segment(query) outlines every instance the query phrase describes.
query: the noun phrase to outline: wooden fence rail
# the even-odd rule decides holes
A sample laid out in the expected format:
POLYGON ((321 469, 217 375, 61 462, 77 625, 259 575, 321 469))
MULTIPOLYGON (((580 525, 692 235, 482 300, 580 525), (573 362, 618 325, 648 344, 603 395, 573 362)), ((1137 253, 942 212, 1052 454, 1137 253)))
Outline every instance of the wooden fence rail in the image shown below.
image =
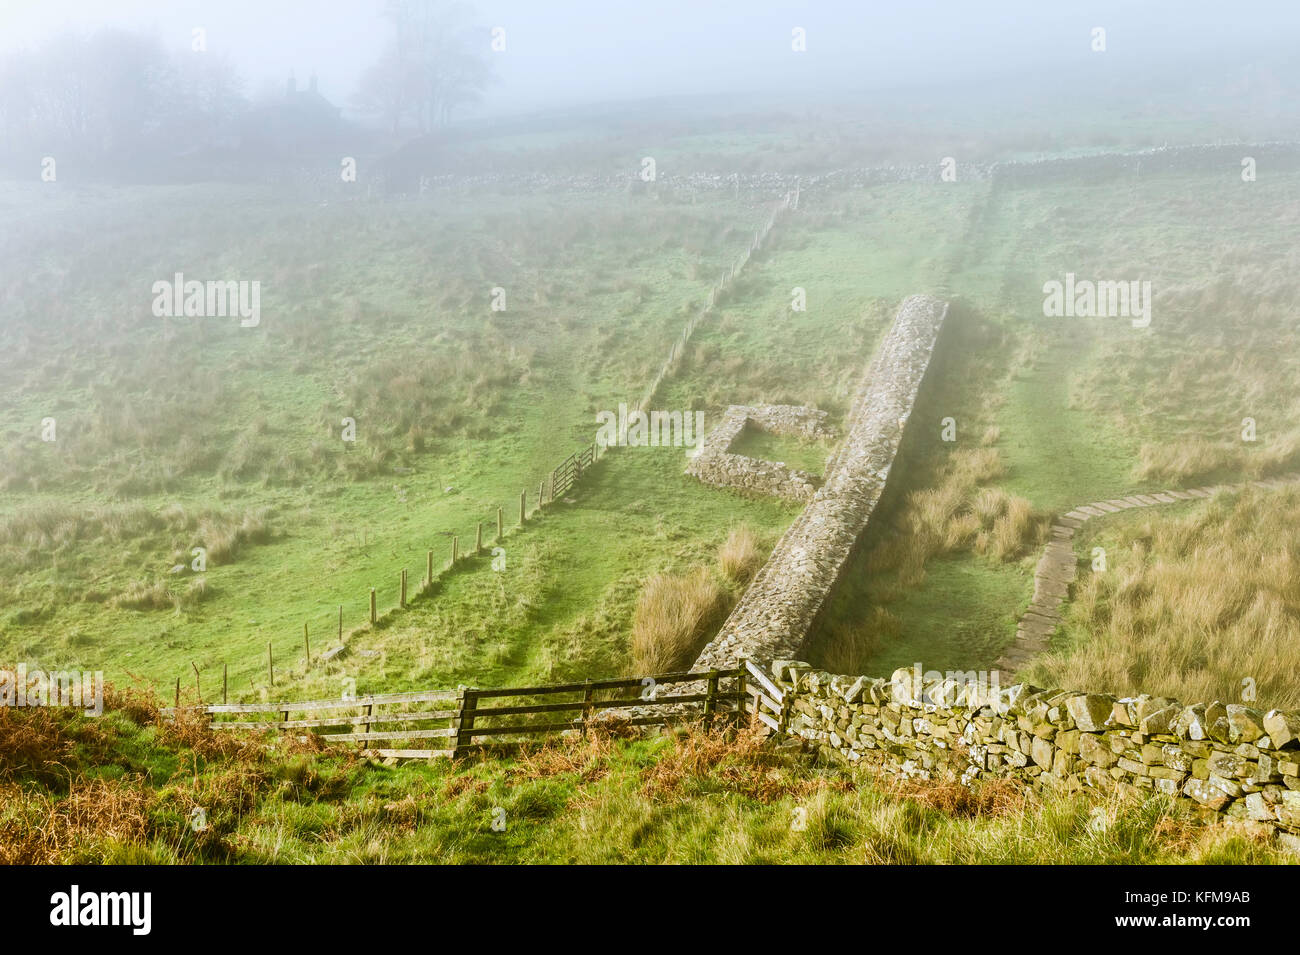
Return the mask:
POLYGON ((747 678, 745 692, 750 699, 744 702, 754 717, 771 731, 781 733, 785 732, 789 718, 789 702, 783 693, 767 675, 750 660, 745 660, 742 669, 747 678))
MULTIPOLYGON (((659 725, 702 717, 706 723, 741 716, 746 708, 750 670, 742 668, 703 672, 678 672, 652 676, 526 687, 381 694, 352 698, 248 704, 225 704, 164 709, 163 716, 173 718, 179 710, 210 715, 213 730, 273 731, 314 730, 328 744, 357 744, 364 755, 383 758, 420 759, 460 755, 487 748, 514 744, 539 735, 570 733, 585 736, 598 714, 609 714, 622 726, 659 725), (394 746, 398 742, 445 740, 441 745, 421 748, 394 746), (663 689, 684 684, 704 685, 702 693, 690 686, 678 695, 664 695, 663 689), (444 704, 424 710, 410 704, 444 704), (722 681, 733 681, 734 688, 722 690, 722 681), (628 717, 617 716, 626 709, 635 711, 628 717)), ((772 683, 761 676, 766 689, 772 683)))

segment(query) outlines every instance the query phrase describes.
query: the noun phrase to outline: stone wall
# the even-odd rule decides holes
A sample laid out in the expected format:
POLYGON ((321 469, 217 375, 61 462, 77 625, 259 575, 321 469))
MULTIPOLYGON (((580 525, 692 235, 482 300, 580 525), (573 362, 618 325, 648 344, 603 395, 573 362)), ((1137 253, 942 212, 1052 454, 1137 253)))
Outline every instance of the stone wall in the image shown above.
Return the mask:
POLYGON ((1034 186, 1053 183, 1090 183, 1129 177, 1134 178, 1167 172, 1220 172, 1232 179, 1238 179, 1242 169, 1241 160, 1249 155, 1257 161, 1259 175, 1266 170, 1300 169, 1300 144, 1281 142, 1163 147, 1127 153, 1111 153, 1034 161, 994 163, 987 172, 993 187, 1034 186))
POLYGON ((814 495, 818 482, 816 477, 802 470, 787 467, 783 462, 774 462, 732 453, 731 446, 750 426, 775 434, 814 438, 829 437, 831 433, 825 424, 827 413, 815 409, 785 405, 768 405, 748 406, 735 405, 728 408, 718 425, 704 438, 700 450, 689 462, 685 473, 709 484, 794 500, 808 500, 814 495))
POLYGON ((1286 833, 1290 845, 1300 845, 1300 715, 1220 703, 1185 705, 1175 700, 1144 695, 1126 698, 1017 684, 1003 689, 971 677, 926 680, 914 670, 897 670, 889 680, 833 675, 798 662, 777 661, 772 666, 774 681, 786 696, 786 732, 831 760, 866 764, 903 777, 969 782, 978 778, 1009 778, 1040 789, 1160 792, 1192 801, 1206 812, 1272 826, 1286 833))
POLYGON ((761 661, 796 655, 835 586, 882 493, 896 453, 947 312, 947 303, 925 295, 906 298, 868 369, 850 414, 846 437, 828 463, 824 483, 778 543, 719 632, 698 657, 694 670, 731 669, 742 655, 761 661))

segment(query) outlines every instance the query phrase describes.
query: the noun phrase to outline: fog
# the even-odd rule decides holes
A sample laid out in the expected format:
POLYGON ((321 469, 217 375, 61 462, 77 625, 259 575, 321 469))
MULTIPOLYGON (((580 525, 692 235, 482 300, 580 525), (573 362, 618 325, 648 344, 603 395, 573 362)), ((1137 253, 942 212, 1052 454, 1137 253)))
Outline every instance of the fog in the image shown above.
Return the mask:
MULTIPOLYGON (((1300 6, 1281 0, 1231 10, 1220 3, 1162 0, 1147 3, 933 0, 895 4, 856 1, 804 3, 738 0, 705 3, 676 0, 637 5, 590 0, 483 0, 432 5, 454 12, 466 49, 482 55, 491 75, 478 100, 455 110, 453 120, 591 103, 699 94, 759 94, 798 98, 822 98, 851 91, 1005 78, 1107 88, 1118 82, 1140 96, 1142 83, 1224 75, 1250 66, 1282 69, 1300 27, 1300 6), (1106 57, 1090 50, 1090 30, 1106 29, 1106 57), (806 30, 806 52, 791 50, 793 28, 806 30), (490 49, 493 28, 504 30, 504 49, 490 49)), ((248 95, 282 86, 291 71, 304 83, 315 73, 323 95, 360 119, 354 96, 366 68, 380 58, 393 29, 382 0, 354 3, 132 0, 45 0, 9 3, 0 8, 0 55, 39 49, 64 29, 88 34, 107 26, 143 33, 174 54, 191 52, 193 30, 204 29, 208 54, 230 59, 248 95)))

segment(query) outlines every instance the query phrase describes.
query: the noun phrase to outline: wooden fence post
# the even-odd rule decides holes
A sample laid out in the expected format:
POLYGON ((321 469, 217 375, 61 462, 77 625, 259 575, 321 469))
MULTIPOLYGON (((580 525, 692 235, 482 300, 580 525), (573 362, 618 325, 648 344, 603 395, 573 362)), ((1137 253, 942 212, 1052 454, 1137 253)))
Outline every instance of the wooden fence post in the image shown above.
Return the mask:
POLYGON ((338 638, 341 643, 343 636, 343 606, 339 604, 338 613, 338 638))
POLYGON ((737 681, 738 698, 736 704, 737 724, 743 727, 746 722, 744 718, 746 702, 747 673, 746 669, 747 657, 742 655, 738 661, 739 671, 737 681))
POLYGON ((544 498, 545 478, 539 483, 538 502, 538 510, 541 509, 545 502, 544 498))
POLYGON ((475 557, 482 553, 482 522, 478 521, 476 528, 475 557))
POLYGON ((718 687, 718 670, 711 670, 708 677, 706 698, 704 712, 704 719, 706 727, 711 727, 714 717, 718 687))
POLYGON ((400 573, 399 596, 399 607, 405 610, 407 598, 407 571, 404 567, 400 573))
POLYGON ((503 514, 503 509, 500 507, 497 508, 497 532, 496 539, 499 543, 503 538, 504 533, 503 514))
POLYGON ((191 665, 195 673, 196 681, 196 693, 198 705, 201 707, 203 702, 201 693, 200 676, 197 666, 192 661, 191 665))
POLYGON ((519 524, 521 527, 525 524, 526 518, 526 490, 520 492, 519 509, 519 524))
POLYGON ((452 539, 451 554, 451 564, 453 567, 458 558, 458 536, 453 535, 452 539))
MULTIPOLYGON (((360 732, 368 735, 372 732, 374 703, 367 703, 364 708, 363 720, 361 724, 362 728, 360 732)), ((358 741, 360 749, 364 750, 366 747, 366 740, 358 741)), ((353 731, 356 732, 355 726, 353 731)))
POLYGON ((375 588, 371 587, 369 595, 369 608, 370 622, 373 627, 377 622, 377 605, 375 588))
POLYGON ((456 730, 454 747, 452 753, 453 757, 458 756, 467 751, 472 741, 472 735, 469 731, 473 729, 477 697, 477 692, 462 685, 458 689, 457 707, 452 722, 452 728, 456 730))
POLYGON ((175 693, 174 708, 179 709, 180 691, 180 677, 177 677, 175 687, 175 693))
POLYGON ((582 724, 581 731, 581 735, 586 738, 588 730, 588 723, 592 709, 593 693, 593 689, 591 685, 591 681, 589 678, 584 681, 583 707, 581 713, 582 724))
POLYGON ((268 651, 268 673, 270 686, 274 687, 274 673, 273 662, 272 645, 270 641, 268 641, 267 649, 268 651))
POLYGON ((427 550, 426 559, 426 585, 431 587, 433 580, 433 550, 427 550))
POLYGON ((224 706, 227 702, 228 676, 228 663, 223 663, 222 703, 224 706))
POLYGON ((303 633, 304 631, 304 641, 307 663, 310 667, 311 661, 308 627, 308 623, 304 621, 303 633))

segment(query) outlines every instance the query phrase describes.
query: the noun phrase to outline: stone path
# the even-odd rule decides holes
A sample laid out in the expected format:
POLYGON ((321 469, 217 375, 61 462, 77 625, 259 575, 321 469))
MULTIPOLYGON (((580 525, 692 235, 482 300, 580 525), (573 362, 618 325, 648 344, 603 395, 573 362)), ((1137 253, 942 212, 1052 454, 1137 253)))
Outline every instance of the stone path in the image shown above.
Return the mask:
POLYGON ((1152 507, 1198 499, 1207 499, 1219 492, 1241 490, 1251 486, 1270 490, 1279 489, 1300 479, 1293 476, 1285 478, 1142 494, 1079 505, 1054 520, 1049 538, 1034 572, 1034 592, 1029 606, 1019 622, 1015 639, 993 666, 1004 673, 1013 673, 1044 650, 1061 621, 1063 607, 1077 574, 1077 561, 1073 546, 1074 533, 1088 520, 1129 509, 1152 507))

